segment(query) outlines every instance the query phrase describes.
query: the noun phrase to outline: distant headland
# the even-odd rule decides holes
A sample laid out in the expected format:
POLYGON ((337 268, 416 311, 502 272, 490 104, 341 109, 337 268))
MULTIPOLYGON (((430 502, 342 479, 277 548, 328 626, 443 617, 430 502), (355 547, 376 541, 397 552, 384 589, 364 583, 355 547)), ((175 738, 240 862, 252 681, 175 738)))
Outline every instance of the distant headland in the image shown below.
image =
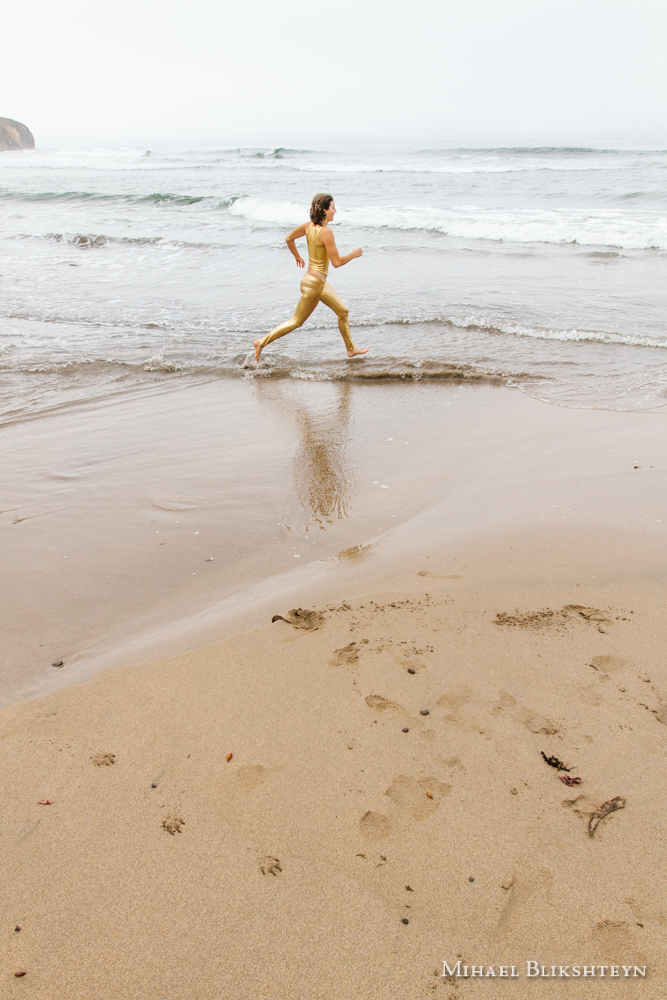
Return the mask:
POLYGON ((35 149, 35 144, 34 137, 28 128, 23 124, 14 120, 0 117, 0 151, 27 149, 35 149))

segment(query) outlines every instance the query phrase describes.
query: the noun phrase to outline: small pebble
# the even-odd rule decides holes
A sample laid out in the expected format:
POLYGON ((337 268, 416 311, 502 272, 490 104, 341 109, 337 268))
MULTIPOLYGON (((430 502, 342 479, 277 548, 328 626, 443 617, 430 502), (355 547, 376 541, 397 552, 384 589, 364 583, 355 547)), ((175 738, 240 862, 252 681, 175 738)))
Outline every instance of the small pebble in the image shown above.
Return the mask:
POLYGON ((151 786, 152 790, 153 789, 157 788, 157 783, 152 783, 151 786))
POLYGON ((403 728, 402 731, 403 733, 407 733, 409 732, 409 728, 405 727, 407 728, 403 728))
POLYGON ((54 660, 51 665, 58 668, 64 666, 64 661, 60 659, 58 660, 54 660))
POLYGON ((474 882, 474 878, 473 877, 469 877, 469 882, 474 882))
POLYGON ((208 557, 203 561, 207 562, 214 561, 214 558, 212 557, 208 557))
POLYGON ((20 978, 26 975, 26 971, 19 971, 14 974, 16 978, 20 978))
POLYGON ((407 672, 414 675, 416 671, 415 670, 414 668, 408 668, 407 672))
POLYGON ((409 923, 409 922, 408 918, 402 918, 402 922, 404 925, 408 925, 409 923))
POLYGON ((425 716, 429 715, 429 710, 427 709, 423 709, 419 711, 421 715, 425 716))
POLYGON ((17 924, 14 929, 15 932, 20 932, 21 930, 21 926, 17 924))

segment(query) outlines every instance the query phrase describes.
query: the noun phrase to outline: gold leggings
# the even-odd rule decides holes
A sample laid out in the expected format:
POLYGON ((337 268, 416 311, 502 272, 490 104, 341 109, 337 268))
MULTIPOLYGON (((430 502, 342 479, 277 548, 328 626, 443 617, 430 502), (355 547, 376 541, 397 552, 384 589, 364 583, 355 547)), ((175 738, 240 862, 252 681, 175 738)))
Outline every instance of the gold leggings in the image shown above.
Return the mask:
POLYGON ((338 326, 345 343, 348 352, 354 350, 348 319, 348 309, 335 292, 328 282, 307 273, 301 281, 301 295, 291 319, 279 325, 263 338, 260 342, 260 349, 264 349, 268 344, 302 326, 314 310, 319 302, 323 303, 334 311, 338 318, 338 326))

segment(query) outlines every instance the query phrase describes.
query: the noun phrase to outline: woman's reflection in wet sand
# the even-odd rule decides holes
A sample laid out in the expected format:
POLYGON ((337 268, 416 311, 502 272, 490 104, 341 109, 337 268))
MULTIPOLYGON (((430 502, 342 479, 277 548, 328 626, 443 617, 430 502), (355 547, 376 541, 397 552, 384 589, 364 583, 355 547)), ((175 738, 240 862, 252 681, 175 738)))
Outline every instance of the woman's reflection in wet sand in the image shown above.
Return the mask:
POLYGON ((296 492, 303 508, 309 511, 314 522, 323 527, 335 519, 348 517, 352 494, 351 472, 345 452, 350 435, 351 400, 351 386, 347 383, 339 383, 335 387, 337 399, 324 406, 321 399, 316 406, 308 406, 301 400, 293 399, 291 403, 296 417, 298 433, 298 448, 294 458, 294 476, 296 492))
POLYGON ((274 485, 282 492, 287 488, 309 519, 322 528, 338 519, 348 518, 353 494, 353 477, 346 450, 350 436, 353 386, 345 382, 308 383, 285 378, 256 380, 254 390, 260 396, 265 415, 262 419, 262 432, 273 423, 277 440, 285 441, 285 430, 290 447, 297 444, 291 467, 291 485, 283 481, 274 485))

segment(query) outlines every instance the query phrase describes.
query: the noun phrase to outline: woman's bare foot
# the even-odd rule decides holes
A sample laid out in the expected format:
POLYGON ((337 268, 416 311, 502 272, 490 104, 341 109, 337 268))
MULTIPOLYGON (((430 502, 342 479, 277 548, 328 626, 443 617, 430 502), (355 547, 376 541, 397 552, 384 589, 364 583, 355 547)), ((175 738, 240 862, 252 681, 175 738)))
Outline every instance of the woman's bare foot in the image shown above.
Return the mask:
POLYGON ((255 358, 257 362, 260 360, 261 351, 260 340, 254 340, 253 344, 255 351, 255 358))
POLYGON ((349 350, 346 355, 351 358, 358 355, 362 355, 368 352, 368 348, 355 348, 350 352, 349 350))

